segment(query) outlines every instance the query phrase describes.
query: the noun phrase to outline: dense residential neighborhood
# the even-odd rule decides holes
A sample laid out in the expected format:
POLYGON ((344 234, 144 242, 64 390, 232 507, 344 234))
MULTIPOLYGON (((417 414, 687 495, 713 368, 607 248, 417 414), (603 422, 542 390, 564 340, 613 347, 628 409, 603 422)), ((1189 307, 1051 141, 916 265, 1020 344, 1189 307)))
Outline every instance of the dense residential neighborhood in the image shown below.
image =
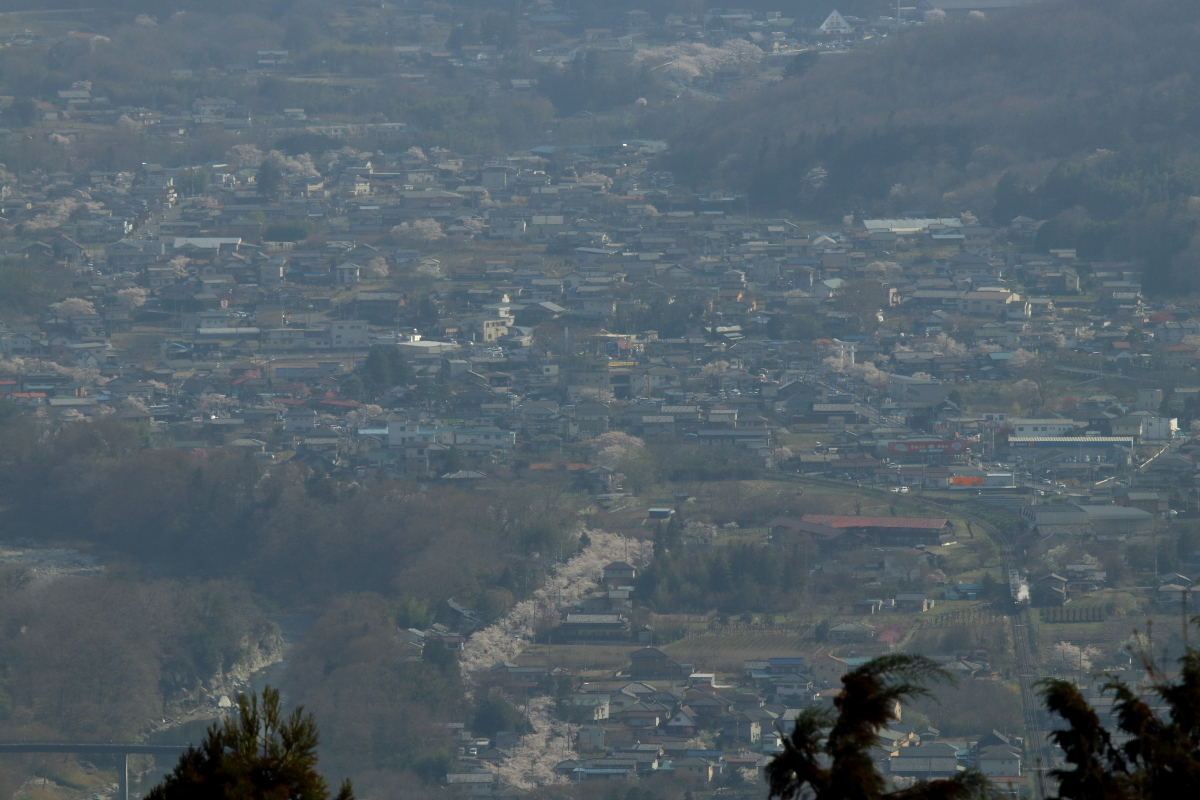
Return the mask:
MULTIPOLYGON (((29 174, 5 184, 5 198, 23 235, 2 243, 10 258, 63 269, 71 286, 36 314, 3 322, 0 394, 51 426, 112 417, 144 427, 154 446, 200 453, 231 447, 269 463, 298 462, 354 481, 433 480, 484 491, 500 476, 561 477, 613 514, 630 513, 650 486, 623 461, 599 457, 602 444, 697 447, 784 479, 799 477, 842 497, 881 497, 883 513, 796 504, 771 518, 721 510, 696 520, 679 496, 642 511, 640 536, 671 523, 695 546, 712 546, 716 525, 742 525, 769 547, 805 555, 810 580, 841 584, 806 653, 731 663, 677 663, 661 648, 634 565, 610 564, 597 591, 566 608, 545 635, 552 644, 629 648, 630 663, 563 695, 552 667, 513 661, 494 664, 488 679, 524 696, 553 695, 563 718, 575 721, 574 756, 553 765, 553 774, 575 781, 659 773, 705 784, 737 771, 756 781, 798 708, 832 701, 843 671, 912 637, 947 606, 1008 598, 1090 621, 1112 618, 1125 573, 1156 538, 1197 515, 1192 429, 1200 394, 1200 330, 1187 309, 1147 302, 1132 264, 1081 262, 1073 251, 1037 252, 1028 245, 1026 219, 998 229, 960 218, 847 219, 837 229, 743 216, 735 198, 690 194, 653 166, 662 142, 634 141, 606 146, 539 148, 498 160, 457 153, 331 151, 299 175, 284 175, 274 200, 255 188, 272 156, 244 148, 230 154, 249 162, 209 165, 210 184, 197 196, 181 196, 175 184, 187 171, 148 164, 135 173, 29 174), (976 549, 986 526, 959 511, 937 516, 915 510, 924 499, 991 510, 1029 551, 1014 588, 989 571, 986 551, 970 567, 962 548, 976 549), (296 228, 296 242, 271 238, 296 228), (44 228, 36 220, 70 215, 44 228)), ((1029 765, 1043 757, 1018 729, 943 736, 935 726, 895 723, 876 752, 881 771, 898 779, 933 778, 975 765, 997 782, 1028 787, 1029 765)), ((460 770, 447 778, 477 797, 500 791, 493 765, 510 758, 521 737, 478 739, 463 728, 460 770)), ((955 676, 1001 685, 1018 667, 993 644, 941 654, 955 676)), ((1135 603, 1166 611, 1192 593, 1200 559, 1181 548, 1160 588, 1135 603)), ((413 639, 423 646, 461 647, 479 616, 462 612, 413 639)), ((1064 642, 1094 658, 1121 654, 1064 642)))
MULTIPOLYGON (((809 710, 840 710, 848 675, 881 656, 924 656, 931 693, 894 703, 869 757, 890 791, 980 772, 999 794, 1043 799, 1067 763, 1038 682, 1058 679, 1095 707, 1113 742, 1124 745, 1110 680, 1146 699, 1189 649, 1189 617, 1200 607, 1200 304, 1184 276, 1200 264, 1199 198, 1178 175, 1168 198, 1129 188, 1171 170, 1102 148, 1037 171, 995 145, 964 145, 959 190, 942 191, 954 157, 935 133, 885 121, 869 141, 841 108, 871 103, 847 88, 811 94, 829 130, 769 135, 710 169, 685 131, 698 112, 801 85, 806 74, 901 50, 896 40, 985 42, 991 19, 1020 13, 1021 0, 950 0, 773 11, 656 3, 650 11, 539 0, 485 13, 440 3, 332 3, 317 27, 284 8, 205 24, 206 45, 132 88, 115 77, 116 42, 170 54, 198 13, 104 21, 90 9, 19 11, 0 21, 0 65, 37 90, 0 96, 0 338, 0 630, 0 746, 4 739, 183 742, 271 677, 289 702, 315 708, 333 768, 353 773, 368 800, 437 791, 452 797, 624 800, 744 800, 765 795, 771 765, 809 710), (76 659, 61 644, 76 639, 95 646, 76 659), (79 672, 116 665, 88 685, 79 672), (143 661, 113 659, 114 641, 143 661)), ((165 763, 161 762, 27 761, 13 798, 118 798, 151 788, 165 763)))

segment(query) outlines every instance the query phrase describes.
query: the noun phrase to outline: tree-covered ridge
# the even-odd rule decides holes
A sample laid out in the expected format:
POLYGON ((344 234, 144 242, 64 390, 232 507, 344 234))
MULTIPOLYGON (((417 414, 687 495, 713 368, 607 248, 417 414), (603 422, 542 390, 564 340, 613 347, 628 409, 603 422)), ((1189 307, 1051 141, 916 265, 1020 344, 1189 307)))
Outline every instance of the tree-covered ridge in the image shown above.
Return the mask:
POLYGON ((284 603, 315 604, 348 591, 403 592, 437 602, 452 596, 481 598, 501 577, 500 554, 560 549, 569 517, 551 500, 533 507, 520 492, 486 499, 455 488, 382 483, 364 486, 298 462, 267 471, 259 459, 221 449, 210 454, 148 449, 136 428, 110 421, 45 430, 33 417, 17 415, 0 424, 0 499, 5 523, 34 542, 54 541, 68 529, 76 541, 92 543, 171 575, 246 579, 259 591, 284 603))
POLYGON ((1196 148, 1195 123, 1200 113, 1200 93, 1187 76, 1196 70, 1195 36, 1200 22, 1194 4, 1173 0, 1139 0, 1135 2, 1063 0, 1038 4, 986 20, 952 21, 897 38, 882 47, 846 55, 827 55, 801 76, 715 109, 709 118, 680 131, 671 162, 681 175, 699 184, 718 179, 748 192, 761 208, 789 208, 841 213, 861 206, 886 212, 918 208, 930 211, 990 206, 995 182, 1010 169, 1035 185, 1060 161, 1104 148, 1125 152, 1141 147, 1196 148))

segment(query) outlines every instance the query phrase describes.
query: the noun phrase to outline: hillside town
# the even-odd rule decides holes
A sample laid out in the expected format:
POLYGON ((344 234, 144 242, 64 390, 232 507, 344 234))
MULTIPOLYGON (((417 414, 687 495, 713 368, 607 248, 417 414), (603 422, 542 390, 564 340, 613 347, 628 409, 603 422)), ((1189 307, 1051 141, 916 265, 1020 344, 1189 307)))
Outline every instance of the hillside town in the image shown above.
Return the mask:
MULTIPOLYGON (((1039 669, 1083 673, 1053 654, 1131 670, 1123 650, 1130 613, 1174 613, 1200 568, 1189 524, 1197 517, 1192 422, 1198 408, 1200 327, 1185 308, 1147 303, 1132 264, 1081 262, 1073 251, 1035 252, 1032 218, 991 229, 970 218, 847 219, 836 229, 744 216, 737 197, 686 192, 653 166, 659 142, 635 141, 601 147, 539 148, 498 160, 453 153, 332 151, 297 175, 283 168, 276 201, 258 194, 270 155, 241 147, 198 194, 176 188, 185 171, 149 164, 135 174, 27 175, 6 185, 6 206, 24 234, 3 243, 13 263, 52 264, 70 274, 70 289, 27 321, 5 320, 0 393, 51 425, 113 417, 142 426, 155 446, 199 453, 231 447, 273 464, 297 460, 347 480, 444 482, 485 491, 497 480, 567 480, 636 536, 675 529, 691 548, 713 548, 729 525, 783 552, 805 552, 809 579, 830 588, 819 619, 808 620, 805 653, 697 666, 662 651, 634 564, 610 563, 595 592, 564 608, 542 634, 551 643, 627 648, 613 669, 500 661, 486 677, 521 697, 552 696, 559 715, 578 726, 553 773, 574 781, 662 772, 695 781, 756 780, 799 707, 830 702, 846 669, 959 621, 1005 626, 980 608, 1031 602, 1045 623, 1107 623, 1095 644, 1060 642, 1045 624, 1039 669), (770 519, 751 508, 692 514, 698 498, 664 496, 600 454, 596 443, 699 447, 802 486, 770 519), (1015 568, 983 545, 990 524, 1018 541, 1026 556, 1015 568), (295 242, 271 237, 302 225, 295 242)), ((1023 731, 982 729, 960 737, 897 722, 876 751, 880 769, 901 782, 978 767, 1001 784, 1028 788, 1039 764, 1058 763, 1023 731)), ((460 770, 446 778, 480 797, 504 790, 495 770, 521 745, 515 732, 480 739, 456 722, 461 737, 460 770)), ((1024 666, 1005 640, 949 642, 936 656, 965 681, 1004 684, 1024 666)), ((452 605, 447 619, 413 635, 417 646, 461 647, 479 619, 471 609, 452 605)))
MULTIPOLYGON (((609 135, 611 120, 587 111, 550 120, 538 144, 499 155, 451 137, 418 147, 420 125, 376 115, 353 119, 300 107, 262 114, 240 97, 212 94, 152 107, 116 105, 85 80, 34 103, 27 130, 0 135, 65 154, 60 171, 0 164, 0 417, 23 412, 47 437, 80 426, 127 423, 147 448, 208 460, 233 454, 270 475, 291 465, 352 491, 394 485, 415 496, 450 488, 477 499, 500 528, 524 514, 571 532, 576 550, 538 529, 471 601, 451 597, 388 628, 408 663, 463 665, 467 701, 499 696, 520 714, 488 728, 468 718, 436 718, 455 747, 435 781, 462 797, 507 797, 551 783, 664 778, 693 790, 764 790, 765 770, 806 708, 834 708, 846 673, 890 652, 926 655, 945 673, 949 702, 898 706, 870 756, 894 790, 976 769, 1007 795, 1043 798, 1067 755, 1047 735, 1056 723, 1040 709, 1039 678, 1070 680, 1094 706, 1112 708, 1109 678, 1146 690, 1148 663, 1170 674, 1187 647, 1187 619, 1200 603, 1200 305, 1150 299, 1147 266, 1044 245, 1045 220, 1023 215, 985 225, 973 211, 907 209, 893 218, 848 208, 839 223, 758 211, 747 194, 687 184, 670 171, 668 141, 609 135), (75 153, 115 133, 172 156, 131 169, 71 169, 75 153), (594 531, 607 535, 604 564, 584 565, 594 531), (221 159, 190 156, 220 141, 221 159)), ((1020 2, 928 2, 868 21, 834 11, 809 20, 728 8, 695 15, 624 12, 622 27, 575 30, 568 4, 539 0, 520 17, 521 65, 583 70, 595 52, 620 52, 682 93, 714 100, 793 77, 812 63, 948 17, 1000 13, 1020 2)), ((392 49, 400 77, 418 85, 449 71, 489 98, 529 98, 539 78, 512 70, 514 45, 484 44, 441 16, 419 14, 424 38, 392 49)), ((308 80, 349 97, 375 79, 320 76, 287 50, 260 50, 207 76, 176 69, 172 81, 308 80)), ((366 7, 340 17, 352 38, 379 23, 366 7)), ((95 48, 106 36, 70 31, 55 46, 95 48)), ((803 174, 796 191, 815 196, 828 176, 819 166, 803 174)), ((47 43, 34 33, 2 43, 15 49, 47 43)))

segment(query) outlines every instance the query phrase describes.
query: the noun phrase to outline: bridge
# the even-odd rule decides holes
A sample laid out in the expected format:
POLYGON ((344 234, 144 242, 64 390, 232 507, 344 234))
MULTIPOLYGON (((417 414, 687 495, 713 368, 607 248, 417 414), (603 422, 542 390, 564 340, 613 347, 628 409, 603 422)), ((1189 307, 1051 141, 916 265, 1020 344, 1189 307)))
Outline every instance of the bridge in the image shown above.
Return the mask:
POLYGON ((0 754, 11 753, 56 753, 117 755, 122 756, 118 765, 118 792, 116 800, 129 800, 128 756, 132 754, 145 754, 170 757, 175 760, 191 746, 189 745, 160 745, 109 743, 22 742, 0 742, 0 754))

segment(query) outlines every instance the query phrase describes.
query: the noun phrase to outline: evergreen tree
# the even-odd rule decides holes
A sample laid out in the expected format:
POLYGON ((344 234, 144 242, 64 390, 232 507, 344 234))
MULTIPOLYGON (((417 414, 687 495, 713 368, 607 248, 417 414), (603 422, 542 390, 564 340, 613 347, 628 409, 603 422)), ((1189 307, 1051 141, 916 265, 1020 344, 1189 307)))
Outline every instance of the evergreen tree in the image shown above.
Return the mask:
POLYGON ((785 67, 782 76, 785 80, 802 76, 819 61, 819 52, 815 50, 807 50, 791 58, 785 67))
POLYGON ((653 540, 653 554, 656 558, 663 555, 667 551, 666 540, 666 531, 661 520, 656 522, 653 540))
POLYGON ((1074 683, 1058 679, 1044 681, 1041 688, 1048 710, 1062 717, 1068 727, 1053 732, 1050 737, 1063 748, 1069 768, 1051 772, 1059 782, 1059 798, 1066 800, 1133 800, 1137 798, 1190 797, 1200 783, 1200 650, 1190 647, 1181 659, 1178 678, 1170 680, 1148 652, 1141 657, 1151 687, 1148 695, 1114 677, 1104 687, 1115 699, 1112 711, 1120 733, 1129 736, 1125 744, 1115 744, 1109 731, 1074 683), (1166 710, 1166 714, 1156 713, 1156 708, 1166 710))
POLYGON ((514 731, 522 734, 532 732, 532 728, 519 709, 501 694, 490 694, 480 702, 473 719, 471 731, 476 735, 491 737, 500 731, 514 731))
POLYGON ((371 347, 361 372, 361 378, 364 394, 372 398, 378 397, 394 386, 407 384, 412 378, 411 369, 399 351, 394 347, 376 345, 371 347))
POLYGON ((682 547, 683 543, 682 536, 684 525, 677 515, 673 515, 668 521, 666 526, 664 539, 667 550, 677 550, 682 547))
POLYGON ((26 127, 31 125, 37 120, 37 103, 34 99, 27 97, 19 97, 10 104, 0 115, 0 121, 19 127, 26 127))
POLYGON ((985 795, 987 782, 982 774, 972 769, 953 778, 921 783, 910 789, 885 793, 886 783, 875 767, 870 750, 877 744, 877 732, 894 719, 897 702, 930 693, 925 684, 933 679, 948 678, 948 674, 927 657, 893 654, 879 657, 847 673, 842 679, 844 690, 834 701, 836 716, 826 708, 808 708, 797 716, 793 735, 784 741, 784 750, 766 767, 771 797, 792 800, 810 796, 814 800, 934 800, 954 800, 985 795))
POLYGON ((281 194, 283 183, 282 171, 274 159, 269 158, 264 160, 256 175, 256 185, 258 194, 267 200, 278 200, 281 194))
MULTIPOLYGON (((260 697, 255 694, 238 696, 238 712, 219 725, 211 726, 199 748, 191 747, 180 759, 171 774, 148 794, 149 800, 266 800, 271 797, 292 800, 325 800, 330 796, 326 782, 316 769, 318 734, 314 718, 298 707, 286 719, 282 712, 279 691, 267 686, 260 697)), ((343 782, 335 800, 354 800, 349 780, 343 782)))

